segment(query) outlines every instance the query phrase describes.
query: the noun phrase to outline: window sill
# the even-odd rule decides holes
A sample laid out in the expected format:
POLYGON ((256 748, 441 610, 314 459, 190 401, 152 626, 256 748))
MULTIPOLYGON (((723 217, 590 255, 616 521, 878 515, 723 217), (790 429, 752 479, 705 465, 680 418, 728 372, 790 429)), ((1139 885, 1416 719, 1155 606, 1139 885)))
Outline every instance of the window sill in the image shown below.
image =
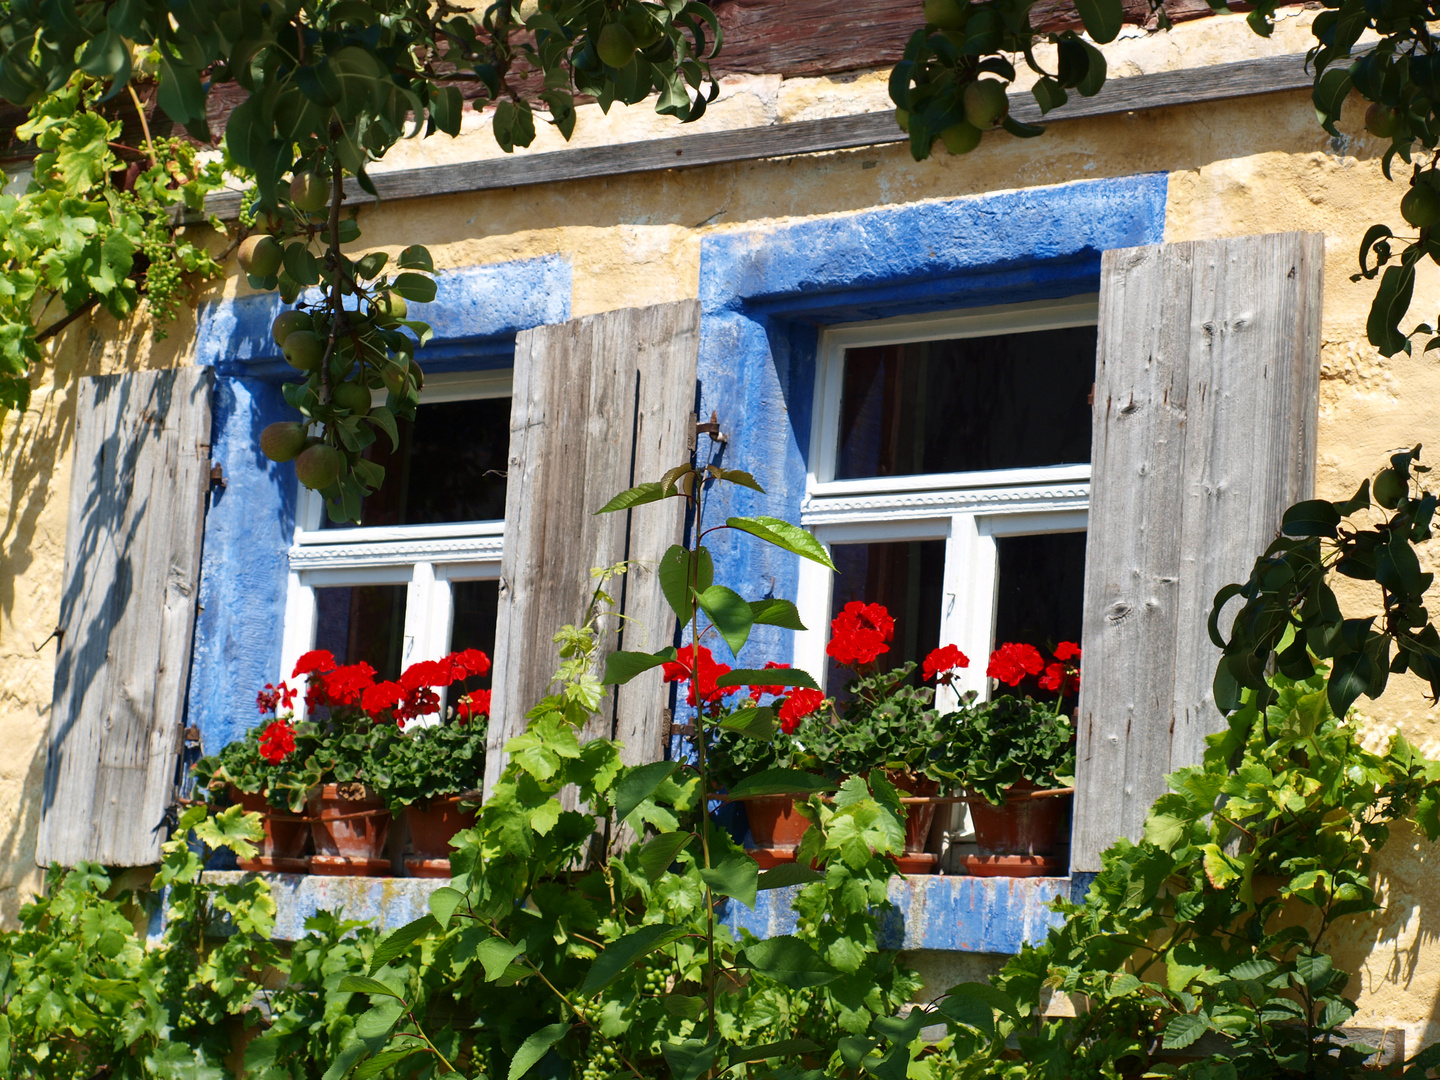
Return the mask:
MULTIPOLYGON (((1062 921, 1048 906, 1055 898, 1068 897, 1088 886, 1088 878, 993 878, 929 875, 897 876, 890 881, 888 893, 893 909, 881 915, 879 941, 887 949, 1015 954, 1025 942, 1040 941, 1050 927, 1062 921)), ((446 879, 390 878, 266 874, 276 906, 275 940, 294 941, 305 935, 304 921, 321 910, 336 910, 346 919, 366 920, 387 932, 427 914, 429 894, 449 884, 446 879)), ((796 919, 792 904, 800 886, 760 893, 755 911, 727 901, 721 918, 735 933, 743 928, 762 938, 794 932, 796 919)), ((238 871, 206 871, 205 880, 218 884, 237 882, 248 876, 238 871)))

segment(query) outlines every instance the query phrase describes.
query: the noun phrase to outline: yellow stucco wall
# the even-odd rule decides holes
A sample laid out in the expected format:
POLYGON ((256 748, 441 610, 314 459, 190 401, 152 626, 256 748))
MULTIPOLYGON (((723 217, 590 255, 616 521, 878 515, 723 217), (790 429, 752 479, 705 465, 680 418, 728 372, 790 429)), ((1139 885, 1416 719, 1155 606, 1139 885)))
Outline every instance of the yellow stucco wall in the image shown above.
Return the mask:
MULTIPOLYGON (((1401 187, 1381 177, 1378 145, 1358 131, 1358 108, 1347 113, 1344 137, 1332 140, 1317 127, 1308 93, 1291 93, 1058 124, 1041 140, 991 136, 969 156, 915 164, 902 146, 410 201, 362 212, 366 243, 396 251, 412 242, 429 245, 441 269, 556 253, 572 262, 574 315, 695 296, 701 238, 713 232, 923 200, 1155 171, 1168 172, 1167 241, 1299 229, 1325 232, 1326 250, 1318 493, 1346 495, 1395 448, 1423 441, 1440 452, 1440 360, 1380 357, 1363 339, 1371 283, 1350 283, 1360 236, 1373 220, 1396 219, 1401 187)), ((99 320, 75 327, 40 373, 31 411, 7 419, 0 434, 0 756, 0 919, 8 920, 39 880, 32 863, 55 644, 39 646, 56 624, 66 520, 74 380, 83 373, 183 362, 193 323, 174 327, 170 343, 152 348, 144 328, 99 320)), ((1360 1023, 1405 1027, 1410 1048, 1440 1037, 1439 852, 1399 835, 1381 863, 1389 910, 1352 932, 1346 951, 1359 967, 1360 1023)), ((767 76, 732 79, 704 126, 719 129, 885 108, 884 73, 842 78, 787 80, 767 76)), ((1131 32, 1112 49, 1111 71, 1120 76, 1306 48, 1310 13, 1290 12, 1269 42, 1253 37, 1237 16, 1203 20, 1155 38, 1131 32)), ((1429 707, 1414 680, 1402 680, 1367 710, 1378 737, 1397 726, 1431 753, 1440 753, 1440 710, 1429 707)), ((480 117, 469 117, 462 139, 406 143, 384 164, 387 169, 494 155, 480 117)), ((616 110, 603 119, 593 107, 582 110, 576 143, 600 143, 677 133, 673 125, 642 110, 616 110)), ((1415 293, 1417 318, 1440 308, 1440 282, 1428 264, 1415 293)), ((233 268, 210 292, 234 295, 247 290, 233 268)), ((536 152, 559 144, 546 134, 536 152)))

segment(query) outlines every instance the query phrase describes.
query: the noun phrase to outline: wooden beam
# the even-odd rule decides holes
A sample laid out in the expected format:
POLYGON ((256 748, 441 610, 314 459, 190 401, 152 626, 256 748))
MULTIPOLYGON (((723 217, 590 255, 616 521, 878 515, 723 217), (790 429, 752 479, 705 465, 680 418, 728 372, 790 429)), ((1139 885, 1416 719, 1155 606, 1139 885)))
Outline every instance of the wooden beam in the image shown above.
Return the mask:
MULTIPOLYGON (((446 195, 852 149, 898 143, 907 139, 888 111, 516 156, 401 170, 372 177, 382 201, 446 195)), ((1111 80, 1094 99, 1076 97, 1047 118, 1049 123, 1311 88, 1313 78, 1305 71, 1303 54, 1285 55, 1111 80)), ((229 221, 239 214, 240 192, 227 192, 209 198, 206 211, 229 221)), ((1011 95, 1011 112, 1019 121, 1036 122, 1042 118, 1029 91, 1011 95)), ((353 204, 375 201, 352 181, 347 181, 347 201, 353 204)))

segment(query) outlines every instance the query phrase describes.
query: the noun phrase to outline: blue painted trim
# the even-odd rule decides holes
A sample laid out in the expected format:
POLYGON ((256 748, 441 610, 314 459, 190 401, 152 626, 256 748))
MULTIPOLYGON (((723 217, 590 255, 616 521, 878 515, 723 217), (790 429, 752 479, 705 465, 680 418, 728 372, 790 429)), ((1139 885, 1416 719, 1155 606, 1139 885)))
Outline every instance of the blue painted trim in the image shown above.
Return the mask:
MULTIPOLYGON (((1000 954, 1016 954, 1023 944, 1041 942, 1050 928, 1064 921, 1048 907, 1057 898, 1070 896, 1070 881, 1064 878, 994 878, 932 875, 892 877, 886 890, 891 909, 879 913, 878 942, 882 948, 896 950, 929 950, 1000 954)), ((760 892, 754 912, 735 901, 726 900, 721 919, 738 936, 742 929, 762 938, 794 933, 797 918, 792 906, 802 886, 760 892)))
MULTIPOLYGON (((515 334, 521 329, 567 321, 570 315, 572 269, 568 261, 556 255, 542 258, 464 268, 437 274, 437 299, 432 303, 411 305, 411 317, 428 322, 435 336, 419 355, 426 371, 481 370, 511 366, 515 334)), ((270 335, 270 324, 283 307, 278 294, 268 293, 209 303, 200 311, 196 363, 215 366, 218 374, 278 380, 295 377, 296 373, 284 360, 270 335)))
MULTIPOLYGON (((201 730, 203 751, 212 753, 240 736, 259 719, 254 696, 263 685, 288 674, 279 670, 288 578, 288 552, 294 532, 297 490, 292 467, 271 462, 258 451, 259 432, 272 421, 295 418, 281 396, 281 380, 295 375, 273 344, 268 327, 281 306, 277 295, 266 294, 208 304, 199 317, 197 362, 217 368, 212 420, 212 458, 224 468, 226 486, 213 488, 205 523, 199 601, 187 704, 189 722, 201 730)), ((419 354, 427 372, 508 367, 512 363, 515 333, 534 326, 566 321, 570 316, 571 268, 567 260, 549 257, 467 268, 437 275, 437 301, 412 307, 415 317, 431 322, 435 337, 419 354)))

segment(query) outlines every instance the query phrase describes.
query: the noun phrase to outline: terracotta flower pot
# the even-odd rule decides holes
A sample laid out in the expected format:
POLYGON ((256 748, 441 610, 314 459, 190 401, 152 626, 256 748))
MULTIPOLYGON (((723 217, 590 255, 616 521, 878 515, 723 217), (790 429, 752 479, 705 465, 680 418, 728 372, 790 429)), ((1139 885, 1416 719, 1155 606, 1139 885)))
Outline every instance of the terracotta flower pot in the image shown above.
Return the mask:
POLYGON ((406 806, 406 816, 414 854, 405 858, 406 873, 415 877, 450 877, 450 860, 451 840, 460 831, 473 827, 476 815, 474 809, 462 810, 460 795, 431 799, 426 805, 417 804, 406 806))
POLYGON ((968 872, 982 876, 1044 876, 1063 872, 1063 860, 1055 854, 1062 841, 1071 795, 1036 795, 1038 788, 1023 781, 1006 790, 1004 804, 996 806, 981 798, 971 798, 969 804, 980 854, 962 858, 968 872))
POLYGON ((811 823, 796 810, 794 797, 788 796, 767 796, 743 799, 754 847, 758 849, 795 849, 811 823))
MULTIPOLYGON (((908 875, 934 873, 938 863, 938 856, 924 851, 934 819, 936 808, 935 803, 909 803, 904 805, 906 812, 906 832, 903 855, 897 857, 897 867, 900 873, 908 875)), ((920 774, 886 771, 886 779, 908 796, 933 797, 939 793, 939 783, 920 774)))
POLYGON ((265 793, 245 793, 232 786, 230 790, 232 801, 239 804, 247 813, 261 814, 264 836, 258 845, 259 851, 255 858, 237 861, 242 870, 253 872, 305 873, 307 868, 304 854, 310 831, 305 817, 275 808, 268 803, 265 793))
POLYGON ((384 876, 390 874, 390 861, 383 854, 392 819, 389 810, 368 786, 357 783, 344 784, 326 784, 312 791, 307 804, 315 853, 311 860, 311 873, 337 875, 384 876))

